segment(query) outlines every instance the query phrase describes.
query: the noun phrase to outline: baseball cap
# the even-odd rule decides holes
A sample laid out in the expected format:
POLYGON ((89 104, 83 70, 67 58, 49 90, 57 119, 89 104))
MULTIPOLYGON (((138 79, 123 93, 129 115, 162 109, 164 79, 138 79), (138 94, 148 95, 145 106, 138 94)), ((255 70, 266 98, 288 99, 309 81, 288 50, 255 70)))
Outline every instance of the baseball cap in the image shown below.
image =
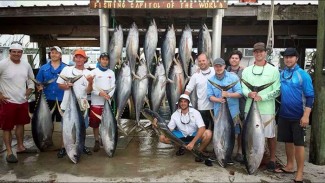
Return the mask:
POLYGON ((262 42, 257 42, 259 43, 255 43, 253 47, 253 52, 257 50, 259 50, 266 51, 266 47, 264 43, 262 42))
POLYGON ((57 46, 54 46, 49 49, 52 50, 50 51, 55 50, 60 53, 62 54, 62 50, 57 46))
POLYGON ((109 58, 109 53, 107 52, 102 53, 100 54, 100 58, 107 57, 109 58))
POLYGON ((83 57, 87 58, 87 56, 84 50, 80 49, 78 49, 74 52, 74 56, 79 55, 83 56, 83 57))
POLYGON ((18 42, 13 42, 10 46, 9 50, 15 49, 16 50, 23 50, 22 44, 18 42))
POLYGON ((221 58, 218 58, 213 61, 213 65, 218 65, 216 64, 221 65, 225 65, 225 61, 221 58))
POLYGON ((299 57, 299 55, 296 49, 294 48, 288 48, 283 52, 281 52, 281 55, 284 56, 295 56, 299 57))

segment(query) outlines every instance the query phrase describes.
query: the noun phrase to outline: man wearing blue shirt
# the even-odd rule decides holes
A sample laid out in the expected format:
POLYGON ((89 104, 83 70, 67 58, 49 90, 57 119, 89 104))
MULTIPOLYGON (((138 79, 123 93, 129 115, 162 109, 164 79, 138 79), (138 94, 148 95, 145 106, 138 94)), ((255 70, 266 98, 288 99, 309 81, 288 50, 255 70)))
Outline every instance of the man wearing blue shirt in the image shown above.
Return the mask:
POLYGON ((304 158, 304 138, 305 134, 304 129, 309 123, 309 118, 314 100, 314 91, 311 78, 307 72, 300 68, 297 62, 299 55, 295 48, 287 48, 282 54, 284 57, 285 69, 281 73, 281 105, 279 114, 278 129, 278 142, 285 142, 285 146, 287 159, 287 163, 285 167, 275 170, 276 173, 294 173, 294 159, 296 159, 297 169, 294 181, 297 182, 302 182, 303 178, 304 158))
MULTIPOLYGON (((38 90, 43 89, 45 95, 49 106, 51 110, 55 105, 57 99, 59 103, 60 104, 63 98, 63 95, 64 91, 58 87, 58 85, 56 81, 63 68, 66 66, 61 60, 62 56, 62 51, 58 46, 54 46, 50 48, 50 55, 51 61, 46 64, 45 64, 40 68, 38 73, 36 77, 36 80, 42 83, 44 83, 48 82, 51 80, 53 81, 48 84, 49 85, 38 87, 38 90)), ((53 111, 52 120, 61 121, 61 116, 58 110, 58 107, 56 107, 54 113, 53 111)), ((62 157, 65 155, 65 151, 61 150, 58 154, 58 157, 62 157)))
MULTIPOLYGON (((227 86, 235 82, 237 82, 234 86, 227 91, 222 91, 219 89, 215 87, 209 82, 208 81, 207 88, 207 96, 212 103, 213 101, 214 109, 213 107, 214 113, 214 117, 217 117, 220 109, 221 103, 224 103, 226 99, 227 100, 230 112, 235 124, 236 124, 235 129, 235 133, 238 135, 240 132, 240 117, 239 100, 242 96, 242 92, 241 87, 238 76, 235 73, 229 72, 225 69, 226 65, 225 66, 225 62, 222 58, 218 58, 214 60, 213 64, 215 72, 215 75, 210 78, 209 80, 221 86, 227 86)), ((230 164, 233 164, 233 160, 230 160, 226 163, 230 164)))

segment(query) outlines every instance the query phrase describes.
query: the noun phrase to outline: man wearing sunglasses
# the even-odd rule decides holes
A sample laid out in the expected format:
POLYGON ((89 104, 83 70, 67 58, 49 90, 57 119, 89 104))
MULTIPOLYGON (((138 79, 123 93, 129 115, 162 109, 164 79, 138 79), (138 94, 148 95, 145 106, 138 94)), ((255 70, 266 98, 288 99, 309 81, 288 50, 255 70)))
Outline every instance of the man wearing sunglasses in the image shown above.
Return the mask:
POLYGON ((275 153, 276 149, 275 126, 275 98, 280 95, 280 75, 278 69, 268 63, 266 59, 267 54, 265 44, 261 42, 257 42, 259 43, 254 44, 253 50, 253 54, 255 59, 254 64, 245 68, 242 74, 242 79, 248 82, 253 86, 259 86, 270 83, 274 82, 272 85, 257 93, 257 92, 252 91, 244 84, 242 84, 242 89, 243 93, 247 98, 245 109, 245 113, 247 114, 249 110, 251 104, 253 100, 256 101, 263 121, 263 123, 268 122, 268 125, 264 129, 264 135, 267 140, 269 150, 270 154, 270 160, 266 167, 270 171, 275 171, 275 153))
POLYGON ((3 140, 6 147, 7 155, 5 160, 9 163, 17 163, 18 161, 17 157, 13 154, 12 147, 12 136, 11 132, 16 125, 15 132, 17 140, 17 154, 22 153, 36 153, 38 150, 30 149, 26 148, 23 143, 24 135, 24 125, 30 123, 30 118, 28 114, 28 103, 27 101, 34 88, 34 83, 29 79, 34 79, 33 71, 30 65, 26 62, 20 61, 23 53, 23 46, 19 43, 14 43, 10 45, 9 52, 9 58, 0 61, 0 127, 3 131, 3 140))
POLYGON ((275 170, 276 173, 294 173, 294 160, 296 160, 297 166, 296 176, 295 177, 294 182, 303 182, 304 154, 305 130, 304 130, 309 123, 309 118, 314 100, 314 91, 311 78, 307 72, 300 68, 297 62, 299 58, 299 55, 295 48, 288 48, 281 54, 284 58, 285 69, 281 73, 281 104, 278 123, 278 142, 285 142, 285 146, 287 159, 287 163, 285 167, 275 170))
MULTIPOLYGON (((200 112, 195 109, 191 107, 190 99, 188 95, 182 94, 177 102, 178 108, 172 115, 168 127, 176 137, 187 143, 186 150, 192 150, 196 144, 200 142, 199 151, 204 152, 211 140, 212 134, 211 130, 206 129, 202 118, 200 112)), ((159 140, 164 143, 170 144, 172 142, 168 138, 163 135, 161 135, 159 140)), ((185 151, 184 147, 180 147, 176 154, 178 156, 184 155, 185 151)), ((204 161, 201 159, 196 157, 194 161, 198 162, 204 161)), ((209 162, 208 166, 212 166, 212 162, 209 162)))

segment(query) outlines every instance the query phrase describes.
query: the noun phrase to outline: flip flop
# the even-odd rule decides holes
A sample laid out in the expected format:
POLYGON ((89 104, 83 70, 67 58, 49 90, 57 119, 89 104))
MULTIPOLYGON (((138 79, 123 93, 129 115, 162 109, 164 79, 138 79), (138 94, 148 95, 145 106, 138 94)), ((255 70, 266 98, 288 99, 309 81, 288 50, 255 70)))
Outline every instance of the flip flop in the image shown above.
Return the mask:
POLYGON ((38 150, 34 149, 25 148, 25 150, 21 151, 18 152, 17 150, 17 154, 30 153, 37 153, 37 151, 38 150))
POLYGON ((18 161, 16 157, 12 154, 11 154, 6 157, 6 161, 9 163, 17 163, 18 161))
POLYGON ((280 173, 289 174, 293 174, 296 172, 294 171, 288 171, 283 168, 278 168, 280 169, 276 169, 275 168, 274 173, 280 173))

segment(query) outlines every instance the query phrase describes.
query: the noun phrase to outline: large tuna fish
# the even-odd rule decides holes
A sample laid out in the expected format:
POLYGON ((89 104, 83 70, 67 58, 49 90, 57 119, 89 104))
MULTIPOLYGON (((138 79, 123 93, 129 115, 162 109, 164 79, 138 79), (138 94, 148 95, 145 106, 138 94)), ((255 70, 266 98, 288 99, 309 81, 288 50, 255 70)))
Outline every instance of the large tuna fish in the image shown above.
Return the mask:
POLYGON ((175 59, 176 40, 176 37, 174 27, 173 25, 167 27, 161 48, 161 55, 163 63, 165 68, 166 76, 168 76, 168 74, 174 59, 175 59))
POLYGON ((126 59, 129 61, 132 75, 135 76, 136 76, 135 71, 135 67, 137 58, 139 57, 137 53, 138 53, 139 45, 139 34, 137 26, 135 23, 133 23, 129 31, 128 36, 126 42, 126 59))
MULTIPOLYGON (((158 40, 158 32, 156 24, 154 19, 152 19, 148 28, 147 33, 146 33, 143 47, 144 49, 145 58, 149 72, 150 75, 153 75, 151 74, 152 70, 152 61, 154 57, 158 57, 156 55, 156 51, 158 40)), ((157 59, 158 58, 154 59, 157 60, 157 59)))
POLYGON ((209 30, 206 25, 207 24, 203 24, 199 32, 198 41, 198 55, 204 52, 204 54, 205 52, 210 60, 211 60, 212 52, 212 44, 211 37, 209 31, 209 30))
MULTIPOLYGON (((40 151, 45 151, 48 147, 53 145, 52 136, 54 127, 52 119, 52 114, 56 106, 54 105, 53 109, 51 112, 47 103, 43 90, 42 89, 39 94, 38 98, 37 98, 34 112, 31 125, 32 125, 32 133, 33 139, 36 145, 40 151)), ((53 82, 53 80, 45 83, 40 83, 33 79, 33 81, 37 84, 41 84, 45 86, 53 82)))
MULTIPOLYGON (((77 163, 80 159, 81 154, 83 150, 85 143, 85 123, 83 114, 80 109, 73 87, 71 87, 70 90, 68 98, 68 104, 63 115, 62 124, 63 122, 63 142, 68 156, 72 162, 77 163)), ((74 78, 67 78, 63 76, 59 76, 66 81, 73 83, 83 76, 81 75, 82 76, 77 76, 74 78)))
POLYGON ((189 75, 189 66, 190 62, 193 62, 193 59, 191 54, 192 52, 193 41, 192 38, 192 31, 189 25, 186 25, 182 33, 182 34, 179 45, 179 55, 183 70, 184 70, 186 79, 189 75))
MULTIPOLYGON (((139 76, 139 79, 136 78, 133 82, 132 89, 132 97, 134 104, 135 107, 136 123, 138 126, 142 127, 140 123, 140 114, 144 104, 147 92, 148 92, 148 84, 149 80, 148 75, 148 69, 146 64, 145 59, 140 59, 139 64, 137 68, 136 75, 139 76)), ((129 133, 132 131, 131 129, 129 133)))
POLYGON ((119 128, 125 135, 126 133, 121 126, 121 125, 119 122, 120 119, 126 106, 128 100, 131 95, 132 81, 131 71, 130 66, 128 61, 124 61, 126 62, 123 62, 120 70, 117 75, 116 87, 116 91, 117 91, 115 95, 116 97, 116 102, 117 108, 116 119, 118 123, 119 128))
POLYGON ((105 152, 106 152, 109 157, 113 157, 114 154, 116 149, 118 138, 117 122, 115 118, 110 105, 108 101, 106 99, 104 106, 103 111, 101 116, 100 116, 92 111, 91 112, 97 117, 101 120, 100 129, 100 137, 101 137, 105 152))
POLYGON ((179 99, 180 95, 183 94, 185 87, 185 81, 184 72, 180 63, 176 60, 174 60, 174 64, 173 64, 169 73, 168 78, 174 82, 168 82, 166 88, 166 92, 168 101, 170 108, 171 113, 173 113, 177 108, 176 103, 179 99))
MULTIPOLYGON (((264 154, 265 146, 264 126, 259 110, 258 106, 256 101, 252 101, 250 108, 246 117, 245 122, 243 125, 242 138, 242 149, 244 157, 245 166, 249 174, 255 173, 260 165, 264 154)), ((260 86, 253 86, 246 81, 242 79, 241 80, 251 91, 258 92, 272 85, 274 82, 260 86)))
MULTIPOLYGON (((149 109, 144 109, 143 108, 142 113, 148 120, 150 120, 153 125, 155 124, 154 119, 157 119, 157 129, 159 134, 158 135, 162 134, 163 135, 170 139, 170 140, 178 146, 186 147, 186 145, 183 141, 178 138, 172 133, 168 127, 166 122, 165 121, 162 117, 160 117, 158 113, 153 111, 149 109)), ((191 153, 197 157, 201 158, 201 159, 205 160, 205 164, 210 163, 206 161, 211 161, 210 158, 204 155, 198 150, 197 150, 195 146, 191 151, 191 153)))
MULTIPOLYGON (((227 163, 231 158, 235 142, 235 126, 231 115, 230 112, 227 100, 223 103, 221 103, 218 114, 214 119, 213 145, 216 156, 218 162, 221 167, 226 167, 227 163)), ((227 86, 221 86, 215 83, 210 80, 208 80, 213 86, 221 90, 222 91, 227 91, 235 85, 238 81, 234 82, 227 86)))
POLYGON ((167 79, 164 67, 162 63, 163 62, 158 62, 155 69, 155 79, 152 79, 150 80, 148 96, 149 98, 150 107, 152 111, 156 112, 158 111, 163 99, 164 99, 165 94, 166 90, 166 85, 167 79))
POLYGON ((123 46, 123 31, 121 25, 120 25, 116 27, 115 26, 114 32, 111 38, 111 40, 109 46, 109 51, 110 57, 109 68, 114 71, 116 65, 120 65, 121 61, 121 57, 123 46))

